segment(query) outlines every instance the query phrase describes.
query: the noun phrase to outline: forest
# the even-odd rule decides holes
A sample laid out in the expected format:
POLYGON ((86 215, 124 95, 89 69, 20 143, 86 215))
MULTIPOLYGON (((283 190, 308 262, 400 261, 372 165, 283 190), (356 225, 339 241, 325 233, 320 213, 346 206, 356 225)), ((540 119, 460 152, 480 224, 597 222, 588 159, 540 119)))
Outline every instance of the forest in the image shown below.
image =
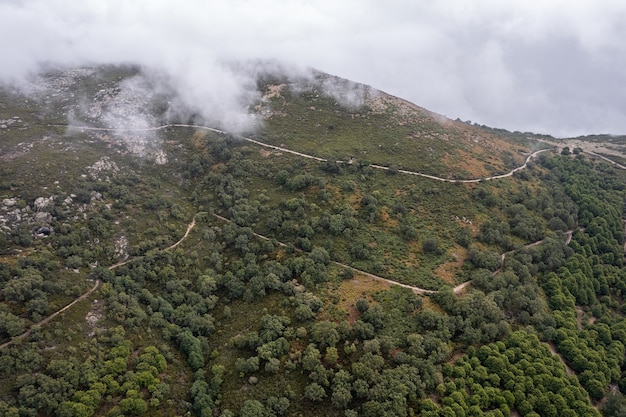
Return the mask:
MULTIPOLYGON (((177 163, 161 166, 121 153, 114 153, 83 131, 74 138, 86 161, 102 161, 103 152, 121 168, 99 175, 67 165, 50 150, 40 156, 52 172, 71 172, 43 208, 36 180, 22 174, 19 159, 0 168, 2 210, 45 213, 52 233, 44 236, 23 222, 0 234, 0 380, 0 415, 15 417, 58 416, 346 416, 626 416, 626 270, 623 265, 626 173, 582 153, 543 152, 509 178, 469 183, 444 182, 399 172, 403 166, 381 171, 364 159, 342 164, 345 155, 323 162, 276 151, 267 151, 233 136, 186 127, 164 129, 167 156, 177 163), (45 319, 82 295, 86 295, 57 317, 45 319)), ((341 112, 333 123, 333 131, 342 129, 341 112)), ((267 133, 285 125, 268 125, 267 133)))

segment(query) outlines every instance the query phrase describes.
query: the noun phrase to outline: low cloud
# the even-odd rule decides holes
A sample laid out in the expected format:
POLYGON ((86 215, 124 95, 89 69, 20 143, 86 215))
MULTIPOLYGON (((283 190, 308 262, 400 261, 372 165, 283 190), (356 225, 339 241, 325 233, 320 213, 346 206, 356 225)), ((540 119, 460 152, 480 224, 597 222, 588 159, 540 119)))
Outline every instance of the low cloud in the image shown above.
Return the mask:
POLYGON ((45 65, 72 67, 106 63, 136 63, 175 90, 180 101, 172 114, 183 109, 230 130, 243 130, 255 127, 247 108, 258 99, 254 90, 254 62, 282 62, 289 71, 304 72, 310 67, 378 88, 447 116, 513 130, 534 131, 562 136, 591 133, 626 133, 626 74, 621 70, 626 63, 625 27, 626 3, 608 0, 599 5, 591 0, 572 1, 556 0, 546 4, 515 0, 503 2, 497 0, 418 2, 361 0, 321 0, 314 2, 278 0, 218 0, 212 1, 136 0, 131 2, 119 0, 4 0, 0 5, 3 64, 0 68, 0 80, 13 84, 45 65), (247 63, 245 71, 235 63, 247 63))

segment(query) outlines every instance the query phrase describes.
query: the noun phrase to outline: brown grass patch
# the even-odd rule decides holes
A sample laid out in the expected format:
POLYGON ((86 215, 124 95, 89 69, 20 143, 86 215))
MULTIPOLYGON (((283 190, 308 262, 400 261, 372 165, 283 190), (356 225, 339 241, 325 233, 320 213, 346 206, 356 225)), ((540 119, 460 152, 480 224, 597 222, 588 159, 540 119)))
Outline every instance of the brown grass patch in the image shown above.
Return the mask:
POLYGON ((273 153, 273 152, 263 148, 260 148, 259 151, 262 157, 266 158, 272 155, 273 153))
POLYGON ((406 243, 409 249, 408 256, 404 262, 405 265, 411 267, 417 267, 419 264, 418 255, 422 253, 422 249, 420 244, 418 240, 414 240, 406 243))
POLYGON ((356 190, 353 194, 350 195, 349 200, 351 205, 354 209, 358 211, 360 208, 361 201, 363 197, 361 192, 360 190, 356 190))
POLYGON ((31 247, 27 248, 20 249, 17 253, 10 255, 6 255, 0 256, 0 262, 11 265, 15 265, 18 260, 22 258, 30 256, 34 251, 35 253, 35 248, 31 247))
POLYGON ((207 135, 207 132, 203 131, 196 131, 192 136, 191 140, 191 144, 194 149, 203 149, 206 147, 205 144, 205 139, 207 135))
POLYGON ((359 315, 356 309, 356 304, 357 300, 364 298, 371 302, 372 302, 371 294, 387 289, 392 285, 366 276, 356 274, 353 279, 343 281, 336 291, 340 295, 340 300, 336 307, 348 313, 348 320, 352 325, 359 315))
POLYGON ((219 172, 225 169, 226 165, 223 163, 217 163, 210 167, 210 170, 213 172, 219 172))
POLYGON ((431 297, 424 297, 423 296, 422 301, 423 299, 422 310, 429 310, 437 312, 443 314, 445 314, 444 310, 437 304, 433 302, 430 298, 431 297))
POLYGON ((341 201, 342 197, 342 193, 340 188, 331 184, 325 184, 325 189, 333 195, 332 199, 334 200, 341 201))
POLYGON ((381 219, 384 224, 388 227, 395 228, 398 226, 398 220, 396 219, 391 218, 388 212, 388 208, 387 206, 383 206, 381 210, 381 219))
POLYGON ((443 281, 452 285, 456 284, 455 276, 461 268, 464 262, 468 255, 467 253, 467 249, 457 245, 456 244, 452 251, 451 255, 454 259, 454 260, 442 264, 437 267, 434 272, 435 276, 439 278, 443 281))
POLYGON ((484 162, 476 158, 476 156, 462 149, 455 149, 453 155, 447 154, 442 158, 445 165, 455 170, 462 170, 468 172, 472 178, 480 178, 490 176, 489 172, 485 169, 484 162))

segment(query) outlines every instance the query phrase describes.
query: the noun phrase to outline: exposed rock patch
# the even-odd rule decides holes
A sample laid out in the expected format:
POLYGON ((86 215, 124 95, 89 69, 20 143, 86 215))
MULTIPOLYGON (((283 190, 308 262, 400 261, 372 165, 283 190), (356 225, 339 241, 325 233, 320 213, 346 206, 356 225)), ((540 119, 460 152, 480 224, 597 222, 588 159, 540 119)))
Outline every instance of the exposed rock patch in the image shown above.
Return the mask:
POLYGON ((120 170, 116 163, 106 156, 103 156, 100 160, 96 161, 93 165, 86 167, 87 170, 93 179, 100 181, 111 182, 109 175, 118 173, 120 170))
POLYGON ((34 201, 34 205, 35 211, 40 212, 44 210, 52 204, 53 204, 54 200, 54 196, 49 196, 51 197, 39 197, 34 201))
POLYGON ((115 247, 114 251, 119 260, 123 260, 127 259, 129 256, 127 252, 128 244, 128 240, 125 236, 121 236, 115 240, 115 247))
POLYGON ((158 150, 155 155, 155 163, 158 165, 163 165, 167 163, 168 161, 167 154, 162 150, 158 150))
POLYGON ((95 299, 92 303, 92 307, 85 317, 85 319, 90 329, 88 336, 93 337, 96 331, 99 327, 98 325, 103 316, 104 301, 95 299))

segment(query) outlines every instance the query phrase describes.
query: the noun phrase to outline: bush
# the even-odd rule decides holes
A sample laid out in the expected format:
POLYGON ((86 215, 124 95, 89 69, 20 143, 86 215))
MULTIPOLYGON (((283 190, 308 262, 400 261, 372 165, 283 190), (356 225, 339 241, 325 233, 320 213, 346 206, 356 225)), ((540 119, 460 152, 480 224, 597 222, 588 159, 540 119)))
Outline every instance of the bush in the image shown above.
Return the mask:
POLYGON ((422 245, 423 252, 429 254, 441 254, 441 249, 440 249, 438 240, 434 237, 430 237, 430 238, 425 239, 422 245))

